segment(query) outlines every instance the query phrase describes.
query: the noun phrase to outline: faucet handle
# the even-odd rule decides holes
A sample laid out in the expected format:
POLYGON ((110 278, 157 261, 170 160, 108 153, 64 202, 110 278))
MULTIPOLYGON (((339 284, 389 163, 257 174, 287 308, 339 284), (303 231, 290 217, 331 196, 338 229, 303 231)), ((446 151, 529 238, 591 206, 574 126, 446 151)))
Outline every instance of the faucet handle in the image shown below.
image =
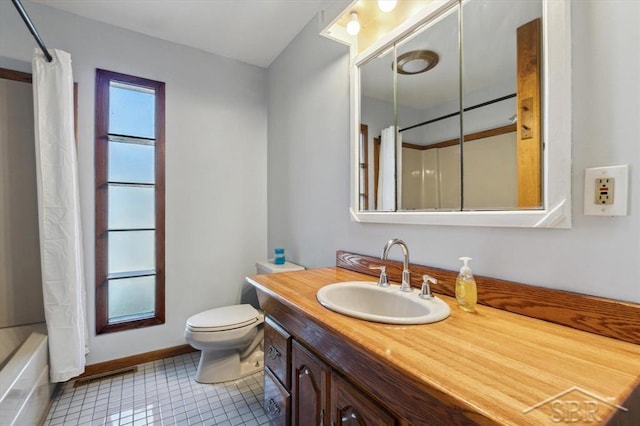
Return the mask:
POLYGON ((428 283, 434 284, 438 284, 438 283, 437 279, 425 274, 424 276, 423 274, 423 281, 422 285, 421 290, 418 296, 423 299, 433 299, 434 297, 432 293, 431 292, 430 284, 428 283))
POLYGON ((389 285, 388 278, 386 272, 386 266, 382 265, 373 265, 368 267, 370 268, 368 269, 373 269, 380 270, 380 276, 377 285, 381 287, 388 287, 389 285))

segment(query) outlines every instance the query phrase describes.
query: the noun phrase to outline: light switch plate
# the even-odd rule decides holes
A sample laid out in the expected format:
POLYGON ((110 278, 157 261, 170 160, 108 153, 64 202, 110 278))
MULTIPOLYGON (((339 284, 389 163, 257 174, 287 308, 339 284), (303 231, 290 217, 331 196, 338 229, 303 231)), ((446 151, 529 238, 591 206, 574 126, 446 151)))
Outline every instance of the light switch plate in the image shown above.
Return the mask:
POLYGON ((627 204, 628 206, 628 165, 617 166, 590 168, 585 169, 584 194, 584 214, 589 215, 612 216, 624 216, 628 215, 627 204), (599 179, 613 179, 611 187, 611 195, 613 202, 610 204, 602 204, 598 202, 599 198, 596 193, 596 189, 598 186, 599 179))

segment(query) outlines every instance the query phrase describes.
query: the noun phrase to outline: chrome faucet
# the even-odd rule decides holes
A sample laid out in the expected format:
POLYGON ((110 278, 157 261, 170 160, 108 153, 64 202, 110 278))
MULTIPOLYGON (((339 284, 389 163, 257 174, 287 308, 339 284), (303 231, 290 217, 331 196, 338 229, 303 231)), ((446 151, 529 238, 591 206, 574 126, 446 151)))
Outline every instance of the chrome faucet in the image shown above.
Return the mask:
POLYGON ((385 244, 381 258, 382 260, 386 260, 390 249, 393 245, 398 245, 402 248, 404 256, 402 277, 402 281, 400 291, 411 292, 412 290, 410 283, 409 258, 409 250, 405 242, 399 239, 391 239, 385 244))

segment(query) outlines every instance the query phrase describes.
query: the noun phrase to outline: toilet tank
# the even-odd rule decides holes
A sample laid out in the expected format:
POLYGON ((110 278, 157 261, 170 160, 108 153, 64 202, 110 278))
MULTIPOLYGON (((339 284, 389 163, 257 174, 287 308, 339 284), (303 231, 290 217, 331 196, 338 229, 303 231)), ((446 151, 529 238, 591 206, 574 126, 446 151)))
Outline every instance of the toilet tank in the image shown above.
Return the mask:
MULTIPOLYGON (((304 267, 288 261, 283 264, 279 265, 274 264, 271 260, 256 261, 256 268, 257 274, 266 274, 284 272, 305 270, 305 267, 304 267)), ((242 293, 241 299, 241 303, 248 303, 257 309, 261 309, 255 287, 245 282, 242 293)))
POLYGON ((258 274, 262 274, 275 273, 297 271, 304 270, 305 267, 287 261, 283 264, 279 265, 274 264, 272 261, 267 260, 263 260, 256 263, 256 269, 258 274))

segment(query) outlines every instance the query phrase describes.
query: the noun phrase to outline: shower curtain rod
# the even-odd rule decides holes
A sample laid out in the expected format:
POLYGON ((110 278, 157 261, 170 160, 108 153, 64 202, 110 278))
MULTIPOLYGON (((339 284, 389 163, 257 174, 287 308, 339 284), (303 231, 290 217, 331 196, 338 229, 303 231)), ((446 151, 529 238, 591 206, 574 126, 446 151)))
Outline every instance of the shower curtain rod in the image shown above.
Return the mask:
POLYGON ((37 43, 43 52, 47 60, 47 62, 51 62, 53 58, 47 49, 28 15, 20 1, 21 0, 11 0, 29 30, 35 39, 37 43))
MULTIPOLYGON (((486 106, 512 98, 518 95, 514 93, 512 94, 506 95, 498 98, 475 105, 463 109, 463 113, 468 111, 486 106)), ((401 132, 409 130, 429 124, 435 122, 460 115, 460 112, 456 112, 454 113, 448 114, 440 117, 422 122, 399 130, 401 132)))

